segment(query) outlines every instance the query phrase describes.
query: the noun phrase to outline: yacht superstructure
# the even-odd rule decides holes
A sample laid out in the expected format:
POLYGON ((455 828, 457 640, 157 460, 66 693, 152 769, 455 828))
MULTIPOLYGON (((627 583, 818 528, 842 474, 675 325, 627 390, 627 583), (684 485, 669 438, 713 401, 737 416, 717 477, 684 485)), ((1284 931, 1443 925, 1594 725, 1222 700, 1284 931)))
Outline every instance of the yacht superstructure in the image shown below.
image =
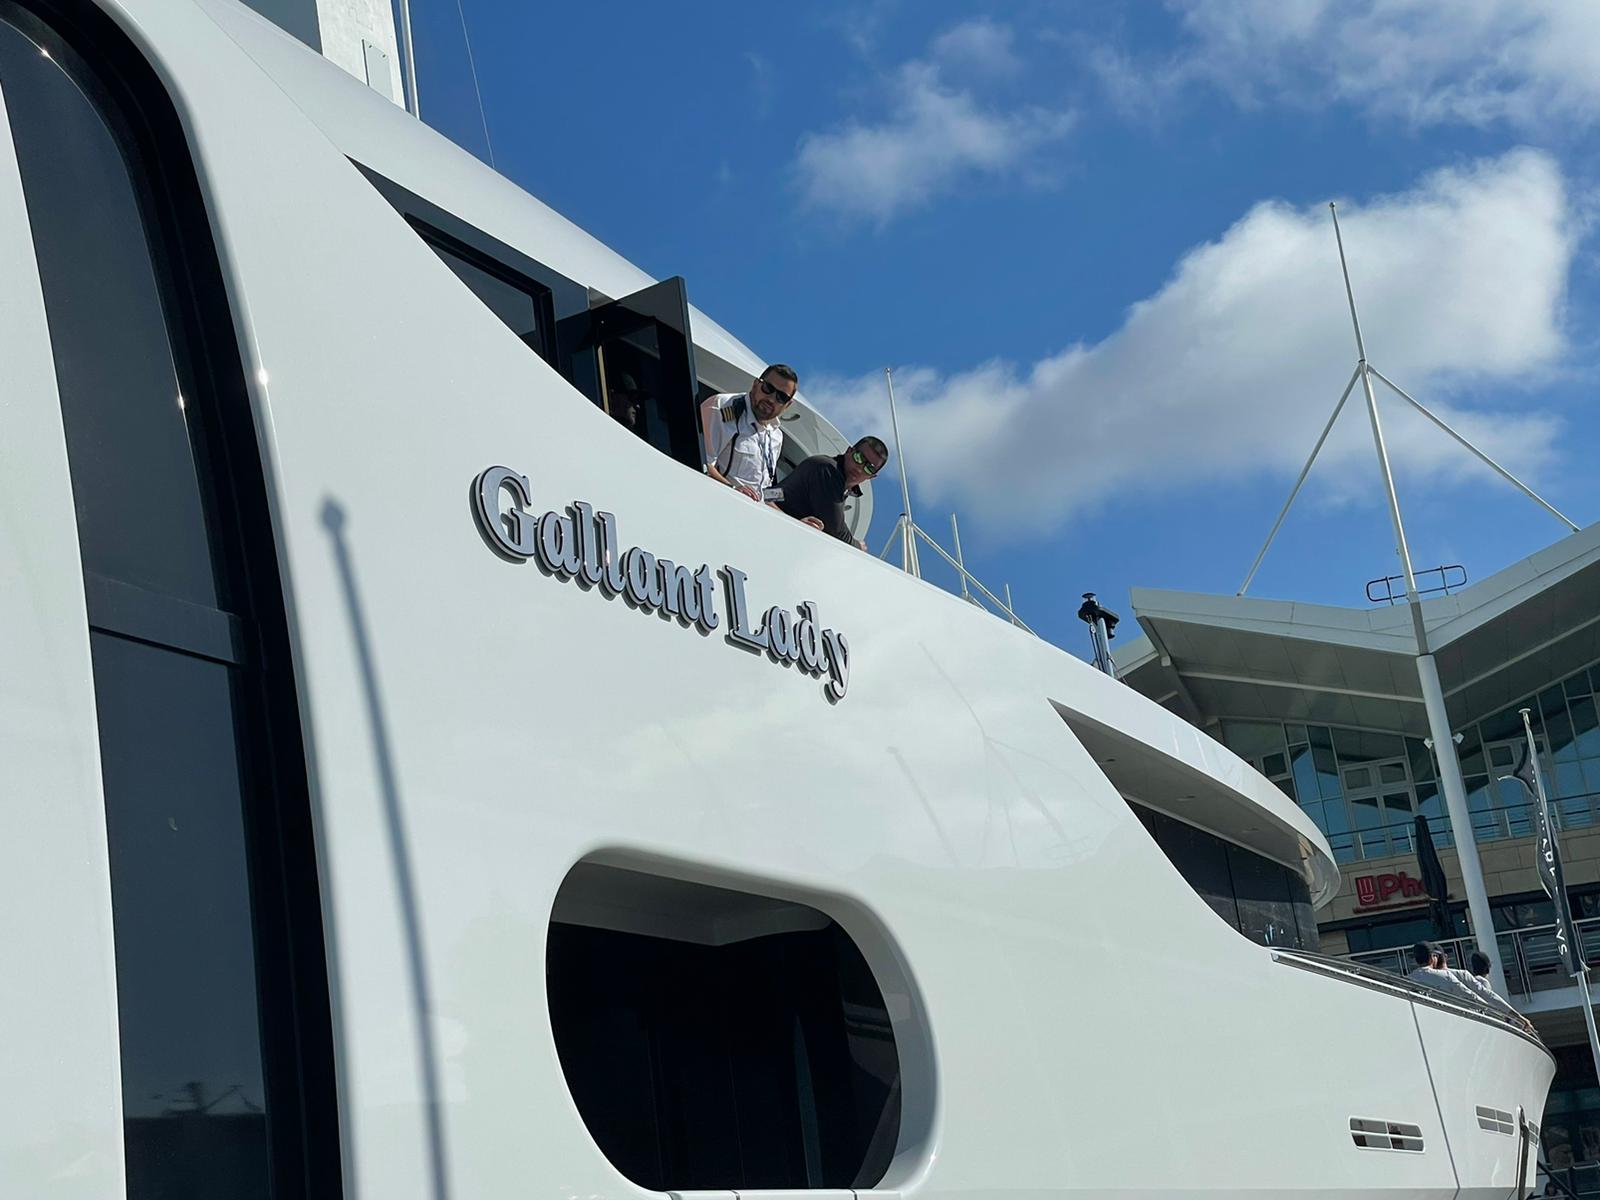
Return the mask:
MULTIPOLYGON (((1328 843, 1288 797, 1209 736, 1053 646, 702 478, 684 417, 703 390, 741 389, 763 361, 687 302, 682 280, 656 281, 234 0, 0 0, 0 750, 11 829, 0 863, 12 984, 0 990, 0 1017, 14 1036, 0 1093, 0 1184, 25 1196, 449 1197, 523 1195, 1504 1197, 1528 1178, 1553 1062, 1541 1043, 1486 1012, 1315 952, 1311 910, 1339 886, 1328 843), (638 429, 607 412, 622 375, 653 397, 638 429)), ((788 433, 796 456, 845 445, 823 415, 805 407, 788 433)))

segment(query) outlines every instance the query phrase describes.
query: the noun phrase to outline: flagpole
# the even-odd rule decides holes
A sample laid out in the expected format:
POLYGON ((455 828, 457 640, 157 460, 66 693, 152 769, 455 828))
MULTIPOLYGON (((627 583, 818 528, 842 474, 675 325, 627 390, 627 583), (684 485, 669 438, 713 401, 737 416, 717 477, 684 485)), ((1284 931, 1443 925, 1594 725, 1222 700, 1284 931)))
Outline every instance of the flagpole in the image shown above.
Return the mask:
POLYGON ((903 570, 920 578, 920 570, 915 539, 915 527, 911 509, 908 477, 906 473, 901 439, 898 425, 891 368, 884 367, 889 406, 902 492, 903 505, 902 516, 904 523, 902 531, 903 539, 903 570))
POLYGON ((1585 952, 1573 921, 1560 860, 1555 829, 1551 817, 1536 744, 1531 725, 1531 708, 1525 707, 1520 710, 1527 743, 1528 762, 1531 768, 1544 836, 1541 840, 1549 844, 1539 846, 1539 852, 1546 856, 1550 873, 1548 881, 1541 873, 1541 881, 1553 884, 1559 946, 1563 942, 1568 945, 1567 964, 1579 986, 1591 1053, 1597 1076, 1600 1080, 1600 1033, 1597 1029, 1588 981, 1589 970, 1585 952))

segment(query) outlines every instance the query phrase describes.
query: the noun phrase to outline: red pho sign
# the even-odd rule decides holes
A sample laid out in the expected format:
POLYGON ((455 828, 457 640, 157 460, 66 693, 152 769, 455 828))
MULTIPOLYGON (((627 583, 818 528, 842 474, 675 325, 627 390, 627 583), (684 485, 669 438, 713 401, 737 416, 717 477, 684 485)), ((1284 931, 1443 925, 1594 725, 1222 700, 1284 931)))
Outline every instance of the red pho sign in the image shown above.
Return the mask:
POLYGON ((1354 879, 1358 907, 1365 908, 1376 907, 1400 900, 1424 899, 1426 893, 1421 881, 1412 877, 1405 871, 1399 872, 1357 877, 1354 879))

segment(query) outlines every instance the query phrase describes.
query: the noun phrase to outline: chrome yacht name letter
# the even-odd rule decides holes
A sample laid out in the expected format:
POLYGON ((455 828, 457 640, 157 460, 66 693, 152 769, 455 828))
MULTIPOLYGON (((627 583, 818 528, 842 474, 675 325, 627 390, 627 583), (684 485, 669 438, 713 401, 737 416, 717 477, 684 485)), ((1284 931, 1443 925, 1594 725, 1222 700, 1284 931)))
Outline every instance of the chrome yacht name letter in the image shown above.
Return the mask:
POLYGON ((475 506, 480 526, 497 550, 511 558, 525 560, 534 554, 537 535, 537 523, 527 510, 532 501, 529 480, 503 465, 487 468, 478 476, 474 490, 475 506), (499 508, 501 490, 512 492, 514 505, 502 517, 499 508))
MULTIPOLYGON (((638 545, 623 547, 617 517, 582 500, 535 515, 528 477, 501 465, 481 471, 472 485, 473 508, 482 533, 499 555, 513 561, 535 560, 546 575, 592 590, 609 599, 621 596, 638 611, 675 617, 681 625, 708 634, 721 626, 712 568, 708 563, 696 567, 662 558, 638 545), (503 509, 504 493, 509 493, 511 504, 503 509)), ((821 625, 815 603, 806 599, 791 609, 779 603, 766 608, 754 626, 745 590, 749 576, 730 564, 716 571, 722 578, 728 611, 727 642, 764 654, 777 664, 793 665, 814 678, 827 677, 823 693, 834 703, 843 698, 849 680, 848 643, 842 634, 821 625)))

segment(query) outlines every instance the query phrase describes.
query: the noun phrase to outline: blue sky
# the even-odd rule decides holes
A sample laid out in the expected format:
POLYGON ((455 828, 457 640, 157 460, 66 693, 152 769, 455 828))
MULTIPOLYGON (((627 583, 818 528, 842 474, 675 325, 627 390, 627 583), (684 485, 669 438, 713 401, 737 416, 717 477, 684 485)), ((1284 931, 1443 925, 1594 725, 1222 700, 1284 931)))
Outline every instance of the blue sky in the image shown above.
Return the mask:
MULTIPOLYGON (((1600 88, 1600 6, 1505 0, 1210 0, 1167 4, 868 2, 791 5, 539 5, 503 0, 412 0, 424 119, 480 157, 489 157, 460 23, 468 23, 497 168, 656 276, 685 275, 692 300, 761 354, 796 365, 805 394, 849 434, 888 429, 880 369, 893 364, 918 522, 948 543, 948 513, 959 511, 969 565, 994 588, 1009 580, 1022 618, 1077 654, 1087 651, 1075 598, 1090 588, 1124 612, 1131 585, 1230 593, 1237 588, 1356 360, 1325 202, 1338 199, 1372 363, 1524 476, 1580 526, 1600 518, 1593 409, 1600 282, 1593 229, 1600 88)), ((1364 411, 1353 398, 1251 594, 1356 605, 1369 578, 1398 571, 1364 411)), ((1564 529, 1391 400, 1380 399, 1418 567, 1461 562, 1476 580, 1557 539, 1564 529)), ((896 482, 880 481, 875 549, 898 507, 896 482)))

